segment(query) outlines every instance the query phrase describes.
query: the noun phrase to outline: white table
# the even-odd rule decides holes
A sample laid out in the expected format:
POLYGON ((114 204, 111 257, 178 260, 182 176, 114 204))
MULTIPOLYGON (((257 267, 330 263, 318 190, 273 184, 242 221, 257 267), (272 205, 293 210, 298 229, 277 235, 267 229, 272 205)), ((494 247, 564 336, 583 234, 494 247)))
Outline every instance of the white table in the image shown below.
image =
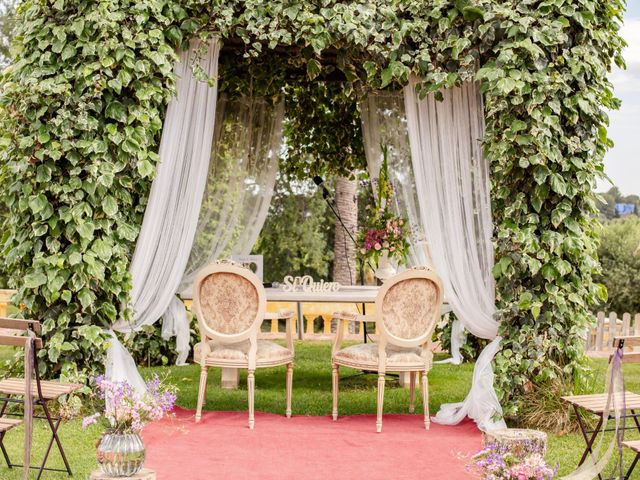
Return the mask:
MULTIPOLYGON (((307 292, 299 290, 297 291, 285 291, 282 287, 276 288, 265 288, 267 301, 292 302, 297 304, 297 324, 298 338, 303 339, 303 324, 304 318, 302 312, 302 304, 306 302, 317 303, 355 303, 359 304, 374 303, 379 290, 379 286, 341 286, 339 290, 334 292, 307 292)), ((441 314, 445 314, 451 312, 451 308, 446 299, 442 307, 441 314)))
POLYGON ((282 287, 276 288, 265 288, 267 301, 288 302, 292 302, 297 304, 297 330, 299 339, 303 339, 304 325, 304 320, 302 304, 307 302, 316 303, 374 303, 379 289, 379 286, 341 286, 340 290, 333 292, 305 292, 300 290, 296 291, 285 291, 282 287))

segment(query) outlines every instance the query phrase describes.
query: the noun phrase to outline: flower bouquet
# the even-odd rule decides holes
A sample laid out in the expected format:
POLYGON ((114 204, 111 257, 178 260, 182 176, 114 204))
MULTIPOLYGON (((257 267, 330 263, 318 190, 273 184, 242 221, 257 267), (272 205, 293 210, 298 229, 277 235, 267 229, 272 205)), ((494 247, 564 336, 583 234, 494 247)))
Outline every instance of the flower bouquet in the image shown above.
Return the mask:
POLYGON ((394 194, 393 187, 389 179, 387 160, 387 149, 383 146, 383 160, 378 179, 371 182, 376 193, 365 208, 368 214, 366 221, 358 236, 359 252, 362 257, 372 261, 377 264, 376 277, 384 279, 396 272, 390 265, 389 260, 395 260, 400 263, 406 261, 409 244, 407 239, 408 235, 408 223, 405 218, 397 215, 392 211, 392 199, 394 194))
POLYGON ((175 389, 163 384, 157 375, 146 382, 146 393, 138 393, 127 381, 111 381, 102 376, 96 378, 97 391, 95 395, 101 407, 99 412, 87 417, 83 421, 83 429, 100 421, 105 425, 105 431, 97 447, 98 462, 103 473, 112 476, 133 476, 144 466, 145 450, 140 433, 146 423, 161 419, 173 409, 176 398, 175 389))
POLYGON ((486 480, 551 480, 557 472, 557 465, 554 469, 546 463, 541 451, 535 445, 526 442, 514 449, 512 445, 487 444, 485 448, 473 457, 469 468, 486 480))

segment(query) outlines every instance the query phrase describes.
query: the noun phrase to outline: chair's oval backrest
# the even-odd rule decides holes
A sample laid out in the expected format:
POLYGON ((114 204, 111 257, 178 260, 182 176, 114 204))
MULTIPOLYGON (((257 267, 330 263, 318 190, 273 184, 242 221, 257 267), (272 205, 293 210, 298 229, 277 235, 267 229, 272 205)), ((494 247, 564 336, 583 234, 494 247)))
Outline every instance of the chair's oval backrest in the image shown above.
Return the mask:
POLYGON ((203 269, 198 275, 194 284, 193 293, 194 310, 201 328, 210 336, 218 338, 222 336, 245 337, 254 329, 259 327, 266 309, 266 299, 264 289, 259 279, 248 269, 235 265, 223 263, 215 263, 203 269))
POLYGON ((443 291, 441 282, 437 274, 432 270, 425 268, 423 269, 411 269, 387 280, 383 286, 378 296, 376 308, 380 321, 380 327, 392 343, 398 340, 402 342, 421 343, 430 338, 440 315, 443 298, 443 291))

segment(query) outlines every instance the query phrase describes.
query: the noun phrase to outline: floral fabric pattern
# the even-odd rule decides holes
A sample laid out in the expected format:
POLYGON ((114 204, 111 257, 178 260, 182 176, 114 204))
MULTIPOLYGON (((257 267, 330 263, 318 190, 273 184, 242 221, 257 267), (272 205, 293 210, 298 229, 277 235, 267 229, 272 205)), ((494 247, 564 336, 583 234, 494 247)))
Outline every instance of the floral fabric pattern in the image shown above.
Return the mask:
MULTIPOLYGON (((387 355, 387 367, 400 366, 406 367, 415 365, 418 368, 422 368, 426 365, 430 366, 432 358, 432 351, 418 347, 414 348, 404 348, 391 345, 387 345, 386 351, 387 355)), ((337 352, 334 358, 338 361, 342 359, 348 362, 361 362, 376 365, 378 364, 378 354, 379 346, 374 343, 369 343, 365 344, 360 344, 347 347, 337 352)))
POLYGON ((418 337, 422 335, 434 326, 441 306, 436 304, 439 288, 433 281, 423 278, 412 278, 400 282, 392 286, 385 295, 382 306, 382 320, 389 333, 399 338, 410 339, 418 337))
MULTIPOLYGON (((250 344, 248 340, 238 343, 225 345, 217 344, 213 341, 209 341, 210 352, 207 356, 207 360, 235 360, 248 361, 248 355, 250 344)), ((273 342, 266 340, 258 340, 257 355, 257 361, 271 361, 281 359, 285 359, 291 356, 292 352, 288 349, 273 342)), ((194 361, 197 363, 201 361, 201 343, 194 345, 194 361)))
POLYGON ((221 272, 209 275, 200 283, 199 290, 200 309, 204 318, 202 319, 207 326, 218 333, 229 334, 237 334, 245 331, 255 322, 258 309, 258 293, 254 285, 248 280, 237 274, 221 272))

